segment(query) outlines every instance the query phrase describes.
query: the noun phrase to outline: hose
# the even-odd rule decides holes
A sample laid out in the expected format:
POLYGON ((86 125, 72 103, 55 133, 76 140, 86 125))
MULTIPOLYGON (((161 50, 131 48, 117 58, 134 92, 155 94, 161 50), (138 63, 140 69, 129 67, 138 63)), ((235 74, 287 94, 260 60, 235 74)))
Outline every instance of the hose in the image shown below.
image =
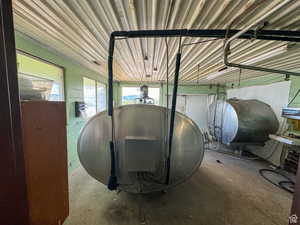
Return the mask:
POLYGON ((288 177, 280 172, 280 171, 272 169, 260 169, 259 172, 260 175, 266 180, 275 186, 276 186, 290 193, 294 193, 294 188, 295 182, 293 181, 288 177), (278 183, 272 180, 265 175, 265 171, 266 172, 274 173, 284 178, 285 179, 279 182, 278 183), (291 185, 291 189, 290 189, 285 186, 286 184, 290 184, 291 185))

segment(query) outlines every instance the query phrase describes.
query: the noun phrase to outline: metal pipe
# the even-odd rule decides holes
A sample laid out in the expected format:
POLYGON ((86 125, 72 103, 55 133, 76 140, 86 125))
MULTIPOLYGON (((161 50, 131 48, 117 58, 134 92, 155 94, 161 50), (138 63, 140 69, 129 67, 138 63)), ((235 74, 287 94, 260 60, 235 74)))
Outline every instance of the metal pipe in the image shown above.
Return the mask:
POLYGON ((265 14, 257 21, 249 25, 245 28, 235 34, 226 41, 225 46, 226 47, 230 42, 244 34, 253 27, 261 22, 269 16, 273 14, 275 12, 283 7, 287 4, 294 0, 286 0, 281 3, 265 14))
MULTIPOLYGON (((225 38, 227 34, 227 36, 234 36, 242 30, 230 30, 228 31, 224 29, 172 29, 168 30, 147 30, 125 31, 115 31, 111 34, 116 37, 139 38, 149 38, 153 37, 157 38, 162 37, 177 37, 181 36, 192 37, 196 37, 219 38, 225 38)), ((300 42, 300 31, 293 31, 271 30, 262 30, 256 35, 256 39, 267 40, 287 41, 300 42)), ((248 30, 238 37, 241 39, 252 39, 255 35, 255 30, 248 30)))
POLYGON ((110 39, 109 48, 108 65, 108 115, 111 116, 113 115, 113 57, 114 51, 115 37, 112 32, 110 39))
MULTIPOLYGON (((276 73, 284 75, 289 75, 300 76, 300 74, 299 72, 295 72, 282 70, 271 69, 269 68, 259 67, 247 65, 232 63, 228 62, 227 56, 225 57, 224 58, 224 64, 229 67, 235 67, 245 69, 259 71, 272 73, 276 73)), ((228 54, 225 50, 224 53, 224 54, 228 54)))
MULTIPOLYGON (((249 25, 245 28, 232 36, 227 40, 225 41, 224 48, 224 64, 229 67, 234 67, 251 70, 273 73, 277 73, 285 75, 291 75, 300 76, 300 73, 298 72, 287 71, 283 70, 279 70, 261 67, 254 66, 241 64, 233 63, 232 63, 228 61, 228 56, 230 49, 230 43, 234 40, 241 37, 243 35, 248 32, 248 30, 262 21, 275 12, 283 7, 290 2, 292 1, 290 0, 286 0, 280 4, 275 7, 254 23, 249 25)), ((281 37, 277 37, 278 39, 281 37)))
MULTIPOLYGON (((149 37, 175 37, 179 36, 200 37, 212 37, 225 38, 226 34, 230 36, 231 35, 236 38, 251 39, 254 35, 256 31, 250 30, 251 31, 243 30, 242 31, 236 30, 230 30, 227 33, 226 30, 199 30, 175 29, 172 30, 149 30, 127 31, 116 31, 111 33, 109 49, 108 66, 108 83, 109 87, 108 100, 108 112, 109 116, 112 116, 113 106, 113 55, 114 49, 115 37, 126 37, 130 38, 149 37), (241 36, 237 36, 238 33, 241 36)), ((300 31, 287 31, 269 30, 265 30, 260 32, 260 34, 256 36, 256 39, 267 40, 274 40, 287 41, 300 42, 300 31)), ((246 65, 236 64, 228 62, 228 54, 229 42, 226 42, 224 50, 224 61, 225 65, 232 67, 236 67, 253 70, 257 70, 266 72, 293 75, 298 75, 299 77, 300 73, 262 68, 246 65)))
POLYGON ((172 104, 170 122, 169 141, 169 149, 168 147, 169 152, 167 162, 167 170, 166 183, 168 186, 170 179, 170 166, 171 156, 172 144, 174 128, 175 115, 176 109, 177 92, 178 88, 178 82, 180 66, 181 57, 181 53, 179 52, 177 53, 176 62, 176 66, 175 70, 174 83, 172 99, 172 104))
POLYGON ((108 114, 111 118, 111 123, 112 127, 111 134, 110 148, 111 164, 111 171, 107 187, 108 187, 109 190, 116 190, 118 185, 117 177, 116 174, 115 170, 116 162, 115 164, 116 156, 115 158, 114 139, 114 128, 113 107, 113 58, 114 48, 115 38, 113 34, 111 34, 110 39, 109 47, 108 66, 108 88, 109 86, 108 95, 108 114))
POLYGON ((116 173, 116 162, 115 164, 116 159, 114 149, 114 145, 113 141, 110 141, 110 150, 111 164, 111 168, 110 175, 107 187, 108 187, 109 190, 116 190, 118 186, 118 183, 116 173))

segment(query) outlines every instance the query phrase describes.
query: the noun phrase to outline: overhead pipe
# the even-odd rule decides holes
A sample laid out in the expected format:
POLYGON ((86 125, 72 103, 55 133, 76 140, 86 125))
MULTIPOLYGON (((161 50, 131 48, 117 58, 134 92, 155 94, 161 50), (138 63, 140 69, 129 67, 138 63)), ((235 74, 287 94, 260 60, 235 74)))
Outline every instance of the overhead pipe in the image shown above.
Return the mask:
MULTIPOLYGON (((116 31, 111 33, 109 45, 108 64, 108 114, 111 118, 112 126, 111 140, 110 144, 111 162, 111 175, 108 183, 108 187, 111 191, 117 189, 118 185, 115 169, 116 164, 115 161, 114 136, 113 99, 113 60, 114 48, 116 37, 131 38, 142 38, 175 37, 197 37, 220 38, 233 35, 233 37, 243 39, 252 39, 256 32, 252 30, 216 30, 174 29, 172 30, 148 30, 126 31, 116 31)), ((256 39, 300 42, 300 32, 298 31, 263 30, 256 37, 256 39)), ((176 58, 176 66, 174 84, 171 115, 169 138, 169 151, 171 150, 174 125, 178 83, 181 55, 180 50, 176 58)), ((225 52, 228 47, 224 50, 224 62, 228 63, 227 58, 227 52, 225 52)), ((169 183, 169 178, 170 170, 168 170, 166 183, 169 183)), ((170 151, 169 154, 169 164, 168 168, 170 168, 170 151)), ((295 75, 294 73, 290 72, 285 74, 295 75)), ((226 46, 229 46, 229 41, 226 46)))
MULTIPOLYGON (((241 39, 251 39, 255 36, 255 31, 251 30, 234 30, 214 29, 216 30, 208 29, 204 30, 194 29, 174 29, 170 30, 148 30, 126 31, 116 31, 112 32, 110 38, 108 64, 108 84, 109 88, 108 99, 108 113, 110 117, 112 115, 113 103, 113 85, 112 87, 113 79, 113 66, 112 68, 113 60, 114 46, 116 37, 131 38, 144 38, 175 37, 183 36, 194 37, 221 38, 225 38, 226 36, 230 36, 241 39)), ((286 41, 296 42, 300 42, 300 31, 292 31, 270 30, 263 30, 258 34, 256 35, 256 39, 263 40, 286 41)), ((224 62, 229 63, 225 56, 224 62)), ((228 47, 228 41, 226 45, 228 47)), ((227 54, 224 55, 227 56, 227 54)))
MULTIPOLYGON (((180 37, 178 36, 187 37, 196 37, 219 38, 225 38, 227 33, 229 37, 234 36, 242 30, 230 30, 228 31, 224 29, 171 29, 169 30, 146 30, 124 31, 116 31, 112 32, 113 37, 134 38, 148 38, 171 37, 180 37)), ((300 42, 300 31, 271 30, 262 30, 256 35, 255 39, 266 40, 283 41, 287 41, 300 42)), ((252 39, 256 32, 253 30, 248 30, 239 35, 239 39, 252 39)))
MULTIPOLYGON (((265 20, 267 17, 271 15, 278 10, 285 6, 293 0, 286 0, 281 3, 275 7, 263 16, 257 21, 256 22, 249 25, 247 27, 240 31, 236 33, 232 36, 227 39, 229 40, 225 40, 224 49, 224 64, 229 67, 234 67, 251 70, 266 72, 273 73, 277 73, 285 75, 289 75, 300 76, 300 72, 294 72, 290 71, 273 69, 262 67, 233 63, 229 62, 228 57, 228 56, 230 52, 230 45, 232 41, 243 36, 245 34, 253 27, 265 20)), ((227 30, 229 34, 230 32, 230 26, 227 30)), ((257 36, 255 32, 255 34, 255 39, 257 36)), ((260 31, 261 34, 264 31, 260 31)))

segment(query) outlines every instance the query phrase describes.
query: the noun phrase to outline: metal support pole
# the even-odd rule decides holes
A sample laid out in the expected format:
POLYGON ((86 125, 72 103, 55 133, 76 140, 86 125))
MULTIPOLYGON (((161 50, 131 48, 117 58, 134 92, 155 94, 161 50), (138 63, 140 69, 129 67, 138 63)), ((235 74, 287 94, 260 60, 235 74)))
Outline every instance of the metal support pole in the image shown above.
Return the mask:
POLYGON ((118 186, 118 184, 115 166, 116 168, 116 162, 114 143, 114 129, 113 100, 113 58, 114 48, 115 38, 113 34, 111 34, 109 47, 108 66, 108 88, 109 86, 108 95, 108 114, 111 118, 111 127, 112 125, 111 134, 111 139, 109 147, 110 148, 111 164, 111 173, 109 178, 108 185, 107 185, 109 190, 116 190, 118 186))
POLYGON ((167 160, 167 169, 166 184, 168 185, 170 181, 170 170, 171 162, 172 144, 174 128, 175 119, 176 107, 177 96, 178 84, 179 73, 180 67, 181 58, 181 54, 182 53, 178 52, 176 58, 176 66, 175 70, 174 83, 172 99, 172 104, 170 121, 169 140, 169 146, 168 148, 169 152, 167 160))
POLYGON ((115 38, 113 34, 110 37, 109 48, 108 65, 108 115, 111 116, 113 115, 113 58, 114 50, 115 38))

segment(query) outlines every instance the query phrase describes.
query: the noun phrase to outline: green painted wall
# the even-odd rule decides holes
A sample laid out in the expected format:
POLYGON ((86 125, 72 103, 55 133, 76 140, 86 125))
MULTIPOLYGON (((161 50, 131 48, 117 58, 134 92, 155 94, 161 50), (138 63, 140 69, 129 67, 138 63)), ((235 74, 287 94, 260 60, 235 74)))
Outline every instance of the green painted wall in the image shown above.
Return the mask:
MULTIPOLYGON (((75 118, 74 101, 83 101, 83 76, 84 76, 106 83, 107 79, 102 77, 98 74, 54 52, 48 49, 37 42, 17 32, 16 32, 15 36, 17 49, 38 57, 55 64, 64 68, 65 90, 65 96, 67 116, 67 134, 68 152, 68 156, 69 172, 73 171, 79 165, 79 161, 77 155, 77 140, 80 130, 84 124, 85 120, 81 118, 75 118)), ((43 70, 47 70, 49 68, 43 68, 43 70)))

